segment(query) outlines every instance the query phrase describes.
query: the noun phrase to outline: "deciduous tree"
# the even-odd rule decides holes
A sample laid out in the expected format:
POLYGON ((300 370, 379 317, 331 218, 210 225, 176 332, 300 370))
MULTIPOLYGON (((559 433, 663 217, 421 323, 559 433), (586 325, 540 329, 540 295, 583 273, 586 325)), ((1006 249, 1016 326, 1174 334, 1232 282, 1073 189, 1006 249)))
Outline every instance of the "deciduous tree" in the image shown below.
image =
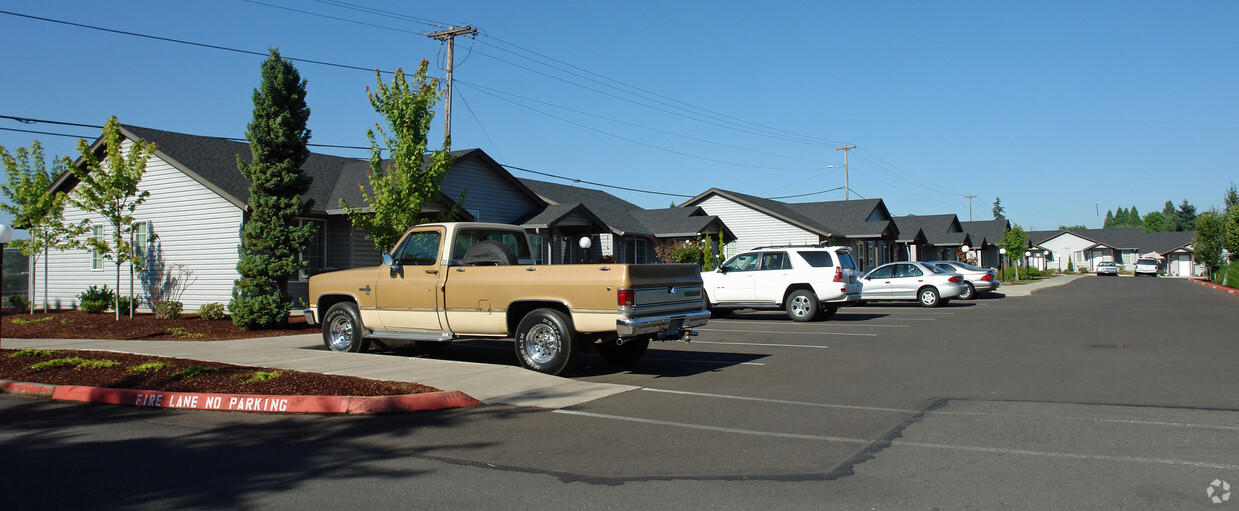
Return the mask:
POLYGON ((252 157, 248 164, 238 157, 238 169, 250 182, 249 212, 243 228, 241 258, 236 267, 241 277, 236 283, 229 307, 234 324, 246 329, 270 328, 286 324, 291 301, 288 291, 288 280, 305 265, 300 256, 315 233, 313 224, 299 225, 298 217, 306 214, 313 203, 303 198, 313 180, 301 168, 309 156, 308 145, 310 131, 307 127, 310 110, 306 103, 306 84, 290 61, 281 57, 274 47, 261 67, 261 84, 253 93, 253 116, 246 133, 252 157))
MULTIPOLYGON (((132 141, 127 151, 123 147, 123 137, 120 131, 120 125, 115 116, 110 116, 102 130, 102 148, 104 158, 101 162, 85 140, 78 140, 78 149, 81 154, 81 165, 70 166, 74 176, 79 182, 69 199, 73 205, 83 210, 99 214, 111 228, 110 237, 88 237, 80 245, 99 254, 103 259, 114 261, 116 268, 116 289, 120 289, 121 265, 130 263, 139 272, 144 264, 142 253, 136 253, 131 242, 138 223, 134 217, 135 210, 148 199, 150 192, 139 188, 148 160, 156 152, 156 145, 140 139, 132 141)), ((119 292, 115 297, 116 320, 120 317, 119 292)))
MULTIPOLYGON (((67 157, 55 158, 53 172, 47 170, 43 147, 40 142, 36 141, 28 148, 18 148, 12 155, 1 145, 0 152, 7 178, 7 185, 0 185, 0 190, 9 200, 0 203, 0 210, 9 213, 13 218, 15 227, 25 229, 30 237, 11 243, 29 258, 32 267, 36 267, 39 260, 48 250, 68 248, 72 240, 84 231, 81 225, 65 223, 63 215, 67 197, 63 192, 51 192, 51 186, 54 178, 67 169, 72 163, 67 157)), ((47 262, 44 256, 43 309, 47 311, 47 262)))
POLYGON ((358 184, 366 207, 352 207, 343 199, 339 200, 351 223, 373 240, 378 251, 389 251, 409 227, 419 222, 423 204, 439 197, 441 180, 452 163, 450 153, 450 139, 444 140, 443 147, 429 155, 423 165, 423 159, 427 149, 427 134, 434 114, 433 109, 438 97, 438 81, 427 77, 428 62, 423 60, 414 76, 412 88, 401 68, 397 70, 390 86, 383 83, 381 75, 376 71, 377 89, 367 91, 371 105, 386 120, 387 128, 377 125, 366 133, 371 145, 370 170, 368 174, 370 189, 358 184), (380 137, 391 156, 390 161, 385 163, 379 143, 380 137))

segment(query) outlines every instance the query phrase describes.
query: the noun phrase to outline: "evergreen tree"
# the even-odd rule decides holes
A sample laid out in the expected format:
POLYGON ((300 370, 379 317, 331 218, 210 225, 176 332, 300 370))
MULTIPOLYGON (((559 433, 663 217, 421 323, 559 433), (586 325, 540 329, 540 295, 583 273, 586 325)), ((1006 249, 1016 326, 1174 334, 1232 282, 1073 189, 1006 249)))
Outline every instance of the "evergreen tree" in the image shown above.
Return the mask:
POLYGON ((1108 210, 1103 225, 1103 229, 1109 229, 1114 227, 1115 223, 1115 217, 1114 213, 1110 210, 1108 210))
POLYGON ((246 329, 269 328, 286 324, 291 301, 288 292, 288 280, 305 265, 300 256, 315 233, 313 224, 299 225, 298 216, 306 215, 312 203, 302 197, 309 189, 312 179, 300 169, 310 154, 307 148, 310 134, 307 124, 310 112, 305 100, 306 84, 290 61, 280 57, 277 49, 271 48, 269 57, 261 66, 262 83, 253 93, 253 117, 245 134, 251 149, 251 162, 247 164, 238 156, 238 169, 250 182, 249 213, 242 232, 241 259, 236 268, 241 277, 236 283, 229 306, 234 324, 246 329))
POLYGON ((1135 205, 1133 205, 1128 212, 1128 223, 1123 227, 1139 228, 1143 226, 1143 221, 1135 205))
POLYGON ((1001 201, 1000 197, 996 197, 993 203, 992 212, 993 218, 996 220, 1001 220, 1005 219, 1005 208, 1001 205, 1001 201))
POLYGON ((1177 211, 1178 221, 1178 226, 1177 231, 1185 231, 1194 230, 1197 216, 1196 207, 1188 202, 1186 199, 1182 199, 1177 211))

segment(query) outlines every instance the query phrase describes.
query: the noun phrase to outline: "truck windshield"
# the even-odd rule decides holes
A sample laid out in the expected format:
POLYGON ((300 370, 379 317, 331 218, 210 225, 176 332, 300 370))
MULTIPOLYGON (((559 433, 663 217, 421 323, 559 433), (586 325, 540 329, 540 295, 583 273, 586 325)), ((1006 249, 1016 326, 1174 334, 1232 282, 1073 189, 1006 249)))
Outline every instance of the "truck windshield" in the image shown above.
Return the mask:
POLYGON ((509 230, 468 229, 459 231, 456 238, 456 243, 452 253, 452 259, 461 259, 472 246, 482 241, 497 241, 511 248, 516 255, 518 259, 531 259, 530 250, 523 233, 514 232, 509 230))

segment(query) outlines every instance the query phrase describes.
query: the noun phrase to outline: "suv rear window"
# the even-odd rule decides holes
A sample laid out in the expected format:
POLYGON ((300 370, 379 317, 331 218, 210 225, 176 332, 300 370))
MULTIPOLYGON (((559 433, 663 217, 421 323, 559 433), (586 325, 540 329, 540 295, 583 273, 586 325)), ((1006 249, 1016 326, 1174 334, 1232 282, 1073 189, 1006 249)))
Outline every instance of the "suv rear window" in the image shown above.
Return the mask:
POLYGON ((830 252, 818 250, 820 251, 798 251, 798 254, 811 266, 816 268, 831 267, 835 266, 832 258, 830 252))
POLYGON ((849 252, 839 252, 837 254, 842 268, 855 270, 857 268, 853 259, 849 252))

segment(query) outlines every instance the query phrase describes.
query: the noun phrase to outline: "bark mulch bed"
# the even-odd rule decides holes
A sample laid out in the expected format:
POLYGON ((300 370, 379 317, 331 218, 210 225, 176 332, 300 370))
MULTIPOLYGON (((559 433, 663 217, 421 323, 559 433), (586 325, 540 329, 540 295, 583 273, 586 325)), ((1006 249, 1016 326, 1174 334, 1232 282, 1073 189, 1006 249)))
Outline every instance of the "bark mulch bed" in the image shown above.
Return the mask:
POLYGON ((151 313, 138 313, 131 319, 123 313, 118 321, 114 312, 91 314, 78 310, 55 310, 45 314, 38 310, 33 314, 18 314, 6 309, 0 319, 0 336, 7 338, 154 340, 183 340, 210 341, 316 333, 320 331, 318 327, 306 324, 304 317, 297 315, 291 316, 287 325, 279 329, 247 331, 236 326, 228 319, 208 321, 195 314, 184 314, 180 319, 158 319, 151 313))
MULTIPOLYGON (((174 392, 238 394, 346 396, 372 396, 414 394, 440 391, 434 388, 414 383, 373 380, 355 377, 304 372, 113 352, 78 350, 57 350, 53 351, 0 349, 0 379, 21 382, 174 392), (41 369, 30 366, 59 359, 63 361, 41 369)), ((318 333, 318 327, 305 324, 304 318, 293 317, 285 329, 246 331, 233 325, 230 320, 207 321, 190 314, 174 320, 155 319, 151 314, 138 314, 131 320, 125 315, 118 322, 114 313, 90 314, 79 311, 54 311, 47 314, 14 314, 7 310, 0 317, 0 338, 90 339, 151 340, 183 340, 193 342, 318 333)))

